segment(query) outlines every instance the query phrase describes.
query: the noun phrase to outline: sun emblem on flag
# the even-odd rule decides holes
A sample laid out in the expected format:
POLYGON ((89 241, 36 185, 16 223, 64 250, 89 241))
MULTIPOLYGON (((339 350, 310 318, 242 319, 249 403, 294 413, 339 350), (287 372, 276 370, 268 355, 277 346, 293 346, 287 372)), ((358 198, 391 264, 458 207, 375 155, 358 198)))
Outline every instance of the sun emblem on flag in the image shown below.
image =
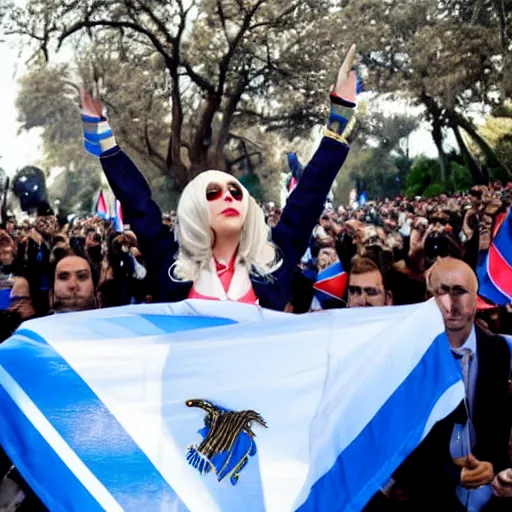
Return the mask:
POLYGON ((214 405, 207 401, 199 399, 186 400, 186 406, 203 409, 206 413, 204 420, 204 427, 197 432, 204 438, 199 445, 188 446, 187 461, 202 474, 206 474, 211 471, 216 474, 219 482, 228 477, 233 486, 237 483, 241 471, 245 466, 250 458, 256 454, 255 434, 252 430, 253 422, 267 428, 266 423, 259 413, 252 410, 242 411, 231 411, 214 405))

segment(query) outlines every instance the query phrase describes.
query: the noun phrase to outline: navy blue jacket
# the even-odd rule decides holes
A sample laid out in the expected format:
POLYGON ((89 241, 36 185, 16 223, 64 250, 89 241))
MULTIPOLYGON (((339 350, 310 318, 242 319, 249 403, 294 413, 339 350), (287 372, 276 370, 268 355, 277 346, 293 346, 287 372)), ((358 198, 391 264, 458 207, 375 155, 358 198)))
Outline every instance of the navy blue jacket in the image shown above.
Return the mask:
MULTIPOLYGON (((296 267, 307 247, 311 233, 322 212, 326 197, 339 170, 343 164, 348 152, 348 147, 332 138, 324 137, 316 153, 305 169, 297 186, 288 199, 279 223, 272 231, 272 241, 280 249, 283 260, 282 266, 271 276, 264 279, 251 278, 254 291, 262 307, 283 311, 290 297, 293 278, 296 267)), ((152 200, 150 188, 145 178, 126 154, 117 146, 101 155, 101 163, 113 192, 122 205, 124 222, 128 224, 138 237, 138 241, 149 270, 155 274, 158 281, 158 296, 156 300, 163 302, 176 302, 187 298, 192 286, 192 282, 177 282, 170 279, 169 270, 175 261, 178 245, 168 227, 162 224, 162 214, 156 203, 152 200)))

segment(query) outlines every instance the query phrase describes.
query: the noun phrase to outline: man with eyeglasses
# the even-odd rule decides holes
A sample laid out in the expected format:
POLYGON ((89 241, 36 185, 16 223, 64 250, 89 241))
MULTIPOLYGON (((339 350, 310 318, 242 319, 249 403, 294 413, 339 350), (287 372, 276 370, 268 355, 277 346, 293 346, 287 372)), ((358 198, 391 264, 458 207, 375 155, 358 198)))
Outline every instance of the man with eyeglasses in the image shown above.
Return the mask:
POLYGON ((348 290, 348 308, 365 307, 391 306, 393 303, 392 291, 386 289, 383 275, 375 262, 369 258, 357 256, 352 261, 349 277, 348 290))

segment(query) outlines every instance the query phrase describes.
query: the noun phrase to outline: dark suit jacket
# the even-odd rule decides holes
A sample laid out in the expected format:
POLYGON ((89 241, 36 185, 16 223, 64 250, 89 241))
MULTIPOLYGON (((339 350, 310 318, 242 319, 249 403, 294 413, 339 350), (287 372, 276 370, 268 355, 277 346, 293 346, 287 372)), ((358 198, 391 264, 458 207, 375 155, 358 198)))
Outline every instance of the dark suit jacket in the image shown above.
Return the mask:
MULTIPOLYGON (((324 137, 317 151, 305 169, 297 186, 291 194, 283 211, 280 222, 272 231, 272 240, 279 249, 283 259, 283 266, 268 279, 264 280, 252 279, 253 289, 263 307, 283 311, 290 297, 295 268, 306 250, 313 229, 322 212, 325 200, 334 180, 348 153, 348 147, 333 139, 324 137)), ((192 282, 177 282, 170 279, 168 272, 174 261, 178 248, 172 232, 162 224, 161 211, 151 197, 151 190, 145 178, 125 153, 117 146, 101 155, 101 162, 110 186, 123 208, 124 220, 136 234, 149 271, 152 272, 158 283, 157 301, 172 302, 186 299, 192 286, 192 282)))
MULTIPOLYGON (((396 486, 406 497, 406 502, 401 504, 391 504, 381 496, 375 498, 368 510, 382 510, 426 512, 435 510, 456 512, 465 510, 455 495, 456 487, 460 481, 460 469, 453 463, 450 451, 450 441, 455 423, 464 423, 467 417, 464 405, 462 402, 459 407, 447 417, 436 424, 421 444, 406 460, 395 473, 396 486)), ((477 459, 493 463, 495 473, 509 467, 509 452, 508 447, 511 428, 511 406, 508 394, 508 383, 510 375, 510 351, 505 340, 498 336, 489 336, 477 328, 477 341, 478 373, 476 385, 473 423, 476 434, 476 443, 472 452, 477 459)), ((490 511, 512 510, 512 500, 494 499, 484 510, 490 511)))

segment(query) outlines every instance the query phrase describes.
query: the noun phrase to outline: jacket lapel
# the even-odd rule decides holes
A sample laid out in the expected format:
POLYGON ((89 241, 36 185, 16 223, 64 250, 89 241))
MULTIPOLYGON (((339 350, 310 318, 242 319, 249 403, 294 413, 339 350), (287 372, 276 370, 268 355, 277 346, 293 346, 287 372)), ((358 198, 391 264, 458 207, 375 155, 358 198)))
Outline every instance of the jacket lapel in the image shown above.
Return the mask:
POLYGON ((508 457, 508 438, 510 431, 509 411, 507 411, 507 404, 508 378, 510 370, 510 353, 505 341, 497 336, 489 336, 477 328, 476 332, 477 338, 478 373, 476 383, 474 410, 472 419, 476 434, 477 442, 475 448, 475 456, 481 460, 492 462, 496 466, 500 466, 508 457))

